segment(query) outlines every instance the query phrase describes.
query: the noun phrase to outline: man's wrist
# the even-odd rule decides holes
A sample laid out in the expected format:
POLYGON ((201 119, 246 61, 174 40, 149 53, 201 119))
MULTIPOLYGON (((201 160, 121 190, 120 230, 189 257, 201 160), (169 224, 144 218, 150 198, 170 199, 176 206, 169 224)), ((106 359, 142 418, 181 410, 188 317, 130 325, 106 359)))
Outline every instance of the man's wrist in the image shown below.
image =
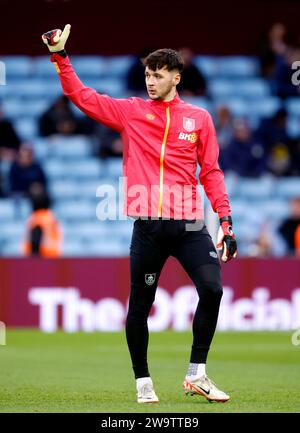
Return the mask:
POLYGON ((227 222, 225 221, 229 222, 230 225, 232 225, 232 217, 229 215, 225 216, 224 216, 220 218, 219 217, 220 226, 223 222, 227 222))
POLYGON ((52 53, 60 56, 64 58, 68 57, 67 56, 67 53, 65 49, 55 52, 52 53))

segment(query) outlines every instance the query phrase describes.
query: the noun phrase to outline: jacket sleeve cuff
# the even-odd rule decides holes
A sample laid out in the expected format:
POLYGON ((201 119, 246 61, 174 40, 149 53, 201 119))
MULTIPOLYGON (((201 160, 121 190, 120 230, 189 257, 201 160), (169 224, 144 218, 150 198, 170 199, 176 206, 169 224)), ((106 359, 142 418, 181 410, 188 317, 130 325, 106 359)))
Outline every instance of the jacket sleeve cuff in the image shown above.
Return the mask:
POLYGON ((68 56, 65 50, 63 50, 56 52, 52 53, 51 57, 51 61, 54 62, 58 62, 62 60, 62 59, 66 59, 68 56))

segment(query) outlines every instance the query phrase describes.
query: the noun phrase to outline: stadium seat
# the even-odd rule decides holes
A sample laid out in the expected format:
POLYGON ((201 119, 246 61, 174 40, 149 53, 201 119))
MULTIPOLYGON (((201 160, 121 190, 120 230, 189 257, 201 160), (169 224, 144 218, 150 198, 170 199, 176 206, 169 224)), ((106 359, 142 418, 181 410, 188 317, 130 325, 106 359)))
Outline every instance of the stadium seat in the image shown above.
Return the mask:
POLYGON ((295 139, 299 139, 300 137, 300 116, 289 116, 287 123, 287 129, 288 133, 291 137, 295 139))
POLYGON ((63 160, 55 158, 53 158, 44 162, 44 167, 48 175, 54 178, 59 178, 89 180, 101 178, 100 177, 102 170, 101 168, 102 166, 100 161, 96 159, 92 158, 85 158, 81 160, 70 160, 67 162, 63 160))
POLYGON ((266 219, 270 219, 274 221, 282 220, 283 219, 289 215, 289 205, 287 201, 283 199, 275 198, 271 200, 267 200, 263 202, 263 211, 266 218, 266 219))
POLYGON ((300 197, 300 177, 290 177, 288 178, 284 178, 279 180, 276 187, 276 192, 278 196, 287 199, 289 199, 293 197, 300 197))
POLYGON ((49 78, 53 79, 57 78, 57 73, 53 63, 51 62, 49 54, 44 56, 39 56, 34 58, 32 63, 33 73, 35 77, 40 78, 45 78, 49 79, 49 78))
POLYGON ((48 102, 44 99, 40 99, 28 101, 20 101, 20 99, 15 98, 6 99, 3 103, 3 109, 7 117, 14 119, 18 119, 26 117, 30 117, 35 118, 41 115, 45 110, 48 106, 48 102))
POLYGON ((195 64, 203 74, 205 77, 210 78, 216 76, 219 74, 218 63, 217 57, 200 55, 195 55, 194 58, 194 62, 195 64))
POLYGON ((205 97, 189 96, 190 97, 183 96, 182 99, 186 102, 200 107, 203 108, 212 114, 213 110, 213 106, 211 102, 206 98, 205 97))
POLYGON ((84 247, 84 243, 79 240, 75 240, 71 241, 63 241, 62 251, 62 255, 66 257, 79 256, 85 256, 86 254, 86 250, 84 247))
POLYGON ((253 99, 247 101, 248 109, 248 114, 251 116, 256 116, 260 118, 265 117, 265 118, 272 117, 281 106, 281 101, 279 98, 270 96, 268 97, 253 99))
POLYGON ((123 55, 119 56, 115 56, 105 57, 105 70, 104 74, 108 77, 112 77, 125 78, 128 71, 134 60, 133 56, 127 55, 123 55))
POLYGON ((32 58, 28 56, 22 56, 20 55, 16 56, 12 55, 10 56, 6 56, 0 57, 0 61, 4 62, 6 70, 7 80, 11 78, 17 77, 26 78, 30 76, 32 72, 32 58))
POLYGON ((105 172, 108 176, 115 177, 119 177, 123 175, 123 171, 122 158, 109 158, 105 160, 104 165, 105 163, 104 168, 105 172))
POLYGON ((89 157, 91 154, 92 143, 88 136, 77 136, 65 137, 57 135, 48 139, 47 145, 49 146, 49 153, 52 157, 77 159, 89 157))
POLYGON ((128 256, 129 254, 129 246, 117 240, 113 239, 109 242, 103 242, 87 244, 86 248, 85 250, 87 255, 92 256, 116 257, 128 256))
POLYGON ((14 221, 9 220, 5 221, 2 221, 1 223, 0 240, 3 240, 11 242, 21 242, 21 241, 25 235, 26 227, 23 221, 14 221))
POLYGON ((96 214, 96 203, 94 203, 89 200, 84 200, 82 199, 74 201, 75 200, 64 201, 63 203, 55 204, 53 209, 58 218, 64 221, 84 221, 89 222, 87 221, 92 221, 96 222, 97 219, 96 214))
POLYGON ((238 197, 246 200, 250 199, 255 200, 264 200, 271 197, 275 191, 275 187, 273 178, 268 176, 255 179, 243 178, 239 180, 237 189, 238 197))
POLYGON ((13 201, 14 200, 8 199, 0 199, 0 220, 13 220, 17 215, 17 210, 13 201))
POLYGON ((46 103, 50 105, 51 99, 62 93, 60 83, 58 79, 43 81, 45 80, 36 79, 31 79, 26 80, 22 79, 16 80, 11 86, 6 86, 6 97, 24 99, 31 101, 35 99, 43 98, 46 103))
POLYGON ((73 66, 76 72, 82 80, 91 77, 99 78, 104 75, 106 68, 106 64, 104 56, 90 56, 72 55, 70 59, 73 66))
POLYGON ((287 110, 290 115, 294 115, 295 116, 300 117, 300 98, 298 97, 292 97, 294 98, 289 98, 285 101, 285 105, 287 110))
POLYGON ((53 179, 50 184, 50 191, 51 195, 57 202, 66 200, 71 199, 94 199, 96 202, 96 192, 98 187, 100 183, 100 180, 84 181, 80 181, 68 179, 64 180, 55 180, 53 179))
POLYGON ((253 77, 259 74, 259 64, 257 58, 253 57, 245 56, 225 56, 218 58, 217 64, 218 62, 218 76, 229 77, 253 77))
POLYGON ((267 82, 260 78, 238 79, 229 79, 216 78, 209 80, 208 86, 210 94, 214 97, 218 99, 226 97, 246 97, 250 99, 266 97, 270 95, 270 88, 267 82))
POLYGON ((15 241, 7 240, 2 246, 0 251, 3 256, 16 257, 18 257, 22 256, 22 245, 20 241, 15 241))
POLYGON ((106 77, 108 78, 96 79, 90 79, 85 81, 85 84, 89 87, 93 88, 94 89, 98 92, 102 94, 106 94, 112 97, 120 98, 125 97, 125 84, 123 80, 119 78, 113 77, 106 77))
POLYGON ((27 117, 29 118, 17 118, 14 123, 15 128, 17 133, 22 141, 31 141, 36 138, 38 134, 37 123, 32 117, 27 117))

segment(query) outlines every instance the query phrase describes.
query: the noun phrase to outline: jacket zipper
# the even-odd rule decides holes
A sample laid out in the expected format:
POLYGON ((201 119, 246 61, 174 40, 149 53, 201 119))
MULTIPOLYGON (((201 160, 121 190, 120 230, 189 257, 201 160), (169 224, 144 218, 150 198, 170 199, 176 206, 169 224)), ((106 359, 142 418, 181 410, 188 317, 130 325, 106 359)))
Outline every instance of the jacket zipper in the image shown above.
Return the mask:
POLYGON ((160 175, 159 194, 158 215, 158 217, 162 217, 163 194, 164 168, 164 162, 165 148, 169 130, 170 122, 170 106, 166 107, 166 126, 165 128, 164 135, 161 147, 160 162, 160 175))

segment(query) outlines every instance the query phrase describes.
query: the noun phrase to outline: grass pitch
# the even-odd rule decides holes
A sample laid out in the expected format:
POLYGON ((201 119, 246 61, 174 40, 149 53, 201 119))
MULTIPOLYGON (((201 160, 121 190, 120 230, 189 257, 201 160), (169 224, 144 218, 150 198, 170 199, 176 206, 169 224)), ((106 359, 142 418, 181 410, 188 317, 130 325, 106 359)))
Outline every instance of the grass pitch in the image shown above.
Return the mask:
POLYGON ((231 395, 231 400, 225 404, 208 402, 203 396, 185 396, 181 385, 188 366, 191 340, 191 333, 178 333, 171 331, 160 333, 151 333, 149 347, 149 364, 156 391, 160 399, 160 403, 155 405, 140 405, 136 403, 135 386, 124 332, 120 333, 84 333, 68 334, 61 332, 53 334, 44 334, 34 330, 7 330, 7 346, 0 346, 0 412, 116 412, 120 413, 141 412, 147 413, 160 412, 190 413, 213 412, 300 412, 300 346, 292 346, 290 332, 258 332, 254 333, 216 332, 208 359, 207 373, 219 386, 231 395))

